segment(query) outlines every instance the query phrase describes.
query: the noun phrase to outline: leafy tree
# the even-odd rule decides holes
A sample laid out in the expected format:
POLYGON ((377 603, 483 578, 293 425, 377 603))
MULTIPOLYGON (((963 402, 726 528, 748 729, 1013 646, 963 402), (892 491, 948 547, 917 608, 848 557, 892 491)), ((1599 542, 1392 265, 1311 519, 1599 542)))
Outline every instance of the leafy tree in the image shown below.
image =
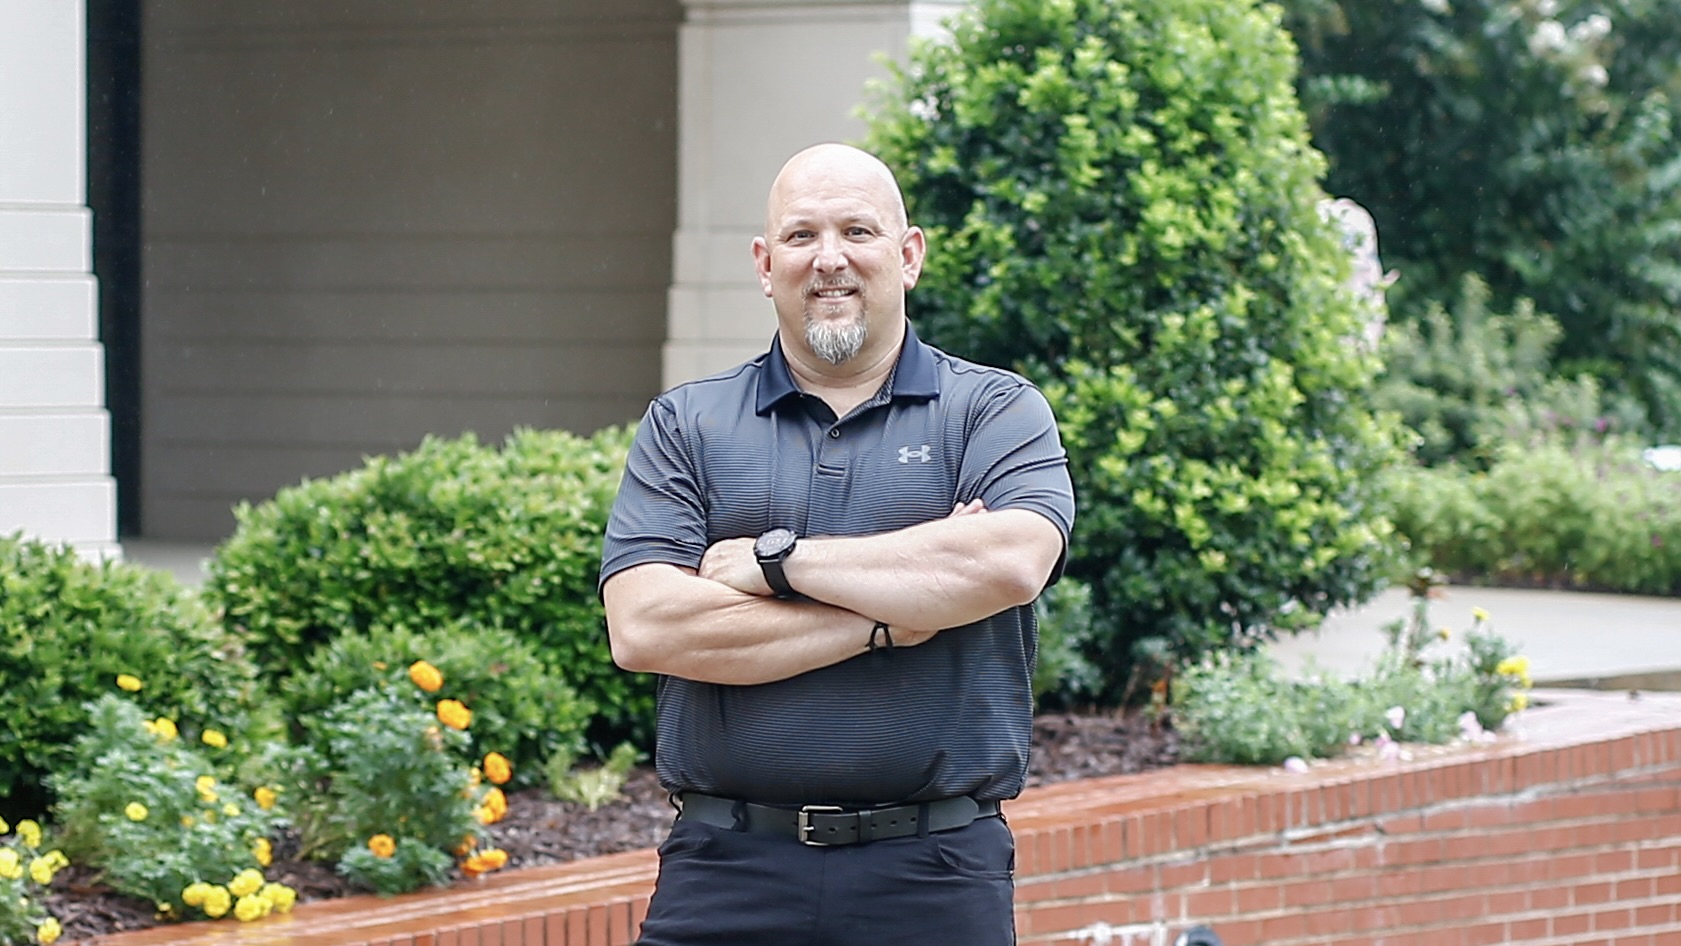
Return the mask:
POLYGON ((1301 94, 1311 113, 1315 144, 1330 157, 1329 188, 1367 205, 1378 221, 1386 263, 1397 266, 1402 277, 1390 295, 1391 310, 1402 321, 1419 318, 1433 304, 1450 305, 1466 272, 1485 278, 1496 310, 1513 310, 1524 297, 1561 324, 1558 369, 1564 377, 1591 372, 1608 392, 1633 395, 1659 429, 1681 433, 1681 148, 1681 29, 1672 0, 1286 0, 1287 23, 1302 44, 1301 94))
POLYGON ((1344 286, 1349 264, 1336 234, 1316 212, 1323 161, 1311 147, 1292 84, 1295 52, 1272 7, 1224 0, 981 0, 952 23, 949 40, 920 43, 877 93, 867 145, 900 173, 912 217, 930 234, 929 264, 909 304, 921 332, 957 355, 1020 369, 1043 386, 1058 412, 1081 506, 1067 573, 1090 583, 1094 631, 1086 648, 1108 674, 1102 698, 1119 699, 1130 662, 1167 644, 1182 654, 1258 640, 1371 593, 1385 568, 1387 523, 1372 509, 1374 472, 1396 457, 1390 432, 1362 406, 1374 363, 1358 344, 1359 312, 1344 286))

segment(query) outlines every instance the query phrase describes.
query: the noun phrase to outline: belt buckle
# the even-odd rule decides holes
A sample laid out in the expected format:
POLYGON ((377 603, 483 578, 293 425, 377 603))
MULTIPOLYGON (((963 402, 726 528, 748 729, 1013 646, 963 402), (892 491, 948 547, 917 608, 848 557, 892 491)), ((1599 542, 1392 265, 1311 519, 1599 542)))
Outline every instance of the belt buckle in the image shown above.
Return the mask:
POLYGON ((823 841, 811 839, 811 835, 816 826, 811 823, 810 816, 814 813, 838 813, 846 811, 843 807, 827 805, 804 805, 798 811, 797 817, 798 839, 803 845, 818 847, 835 846, 823 841))

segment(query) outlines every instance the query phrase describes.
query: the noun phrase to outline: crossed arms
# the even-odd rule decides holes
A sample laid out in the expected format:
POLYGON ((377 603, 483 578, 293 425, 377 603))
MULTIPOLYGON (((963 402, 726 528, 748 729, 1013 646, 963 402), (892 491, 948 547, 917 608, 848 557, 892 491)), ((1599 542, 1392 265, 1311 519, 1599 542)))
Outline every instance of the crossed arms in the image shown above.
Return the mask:
POLYGON ((780 680, 843 661, 863 652, 876 620, 891 625, 895 646, 915 646, 944 629, 959 627, 1034 600, 1046 584, 1063 550, 1062 533, 1047 517, 1024 509, 986 510, 978 501, 955 508, 950 516, 892 532, 866 536, 802 539, 783 567, 791 585, 810 600, 774 599, 752 552, 753 537, 724 540, 708 547, 698 570, 660 563, 639 564, 609 577, 602 590, 614 661, 624 668, 722 684, 756 684, 780 680))

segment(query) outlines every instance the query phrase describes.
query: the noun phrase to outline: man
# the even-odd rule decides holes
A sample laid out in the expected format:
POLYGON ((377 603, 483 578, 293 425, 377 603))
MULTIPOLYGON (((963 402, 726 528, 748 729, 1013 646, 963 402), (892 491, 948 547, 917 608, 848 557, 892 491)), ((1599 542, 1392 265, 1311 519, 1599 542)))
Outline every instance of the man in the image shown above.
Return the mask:
POLYGON ((945 943, 981 946, 1013 942, 1013 842, 997 806, 1023 787, 1031 725, 1031 674, 1037 640, 1031 602, 1059 574, 1074 510, 1066 459, 1044 396, 1017 375, 957 360, 918 341, 905 316, 905 293, 916 284, 925 257, 924 235, 908 223, 898 184, 883 163, 856 149, 829 143, 790 158, 770 190, 765 233, 752 244, 759 280, 776 311, 778 331, 768 353, 736 369, 673 389, 652 403, 638 431, 603 546, 602 590, 614 659, 623 668, 660 674, 656 769, 682 811, 660 853, 662 869, 640 941, 648 946, 945 943))

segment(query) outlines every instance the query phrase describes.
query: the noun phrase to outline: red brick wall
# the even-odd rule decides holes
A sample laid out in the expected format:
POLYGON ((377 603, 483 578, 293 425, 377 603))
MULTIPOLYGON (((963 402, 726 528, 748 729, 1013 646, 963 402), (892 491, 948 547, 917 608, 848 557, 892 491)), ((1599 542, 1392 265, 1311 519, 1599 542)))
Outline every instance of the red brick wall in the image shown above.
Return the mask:
MULTIPOLYGON (((1499 943, 1539 946, 1681 946, 1681 697, 1554 693, 1525 716, 1519 735, 1480 749, 1422 749, 1408 761, 1347 760, 1295 775, 1274 769, 1185 766, 1162 772, 1058 785, 1031 791, 1005 808, 1018 841, 1018 932, 1022 942, 1162 946, 1191 924, 1210 924, 1229 946, 1470 946, 1499 943)), ((443 892, 305 905, 293 916, 251 924, 197 924, 108 938, 106 946, 261 946, 617 946, 631 942, 655 871, 650 851, 513 873, 443 892)))

